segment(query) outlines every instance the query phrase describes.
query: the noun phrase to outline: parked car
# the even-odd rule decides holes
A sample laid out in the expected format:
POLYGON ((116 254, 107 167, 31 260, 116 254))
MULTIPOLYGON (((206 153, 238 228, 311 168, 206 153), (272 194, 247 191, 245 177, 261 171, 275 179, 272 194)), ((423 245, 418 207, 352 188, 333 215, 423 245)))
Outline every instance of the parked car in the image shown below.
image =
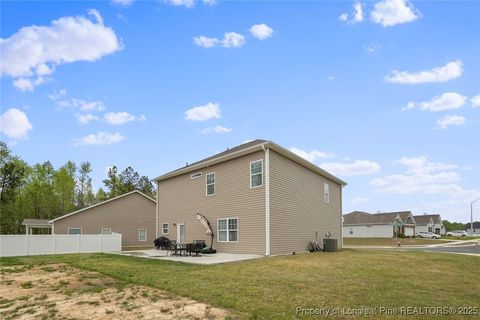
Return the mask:
POLYGON ((466 237, 467 235, 466 231, 460 230, 452 230, 454 231, 450 231, 446 233, 446 236, 449 237, 466 237))
POLYGON ((417 238, 426 238, 435 239, 439 239, 442 237, 439 235, 431 232, 427 232, 421 231, 416 234, 417 238))

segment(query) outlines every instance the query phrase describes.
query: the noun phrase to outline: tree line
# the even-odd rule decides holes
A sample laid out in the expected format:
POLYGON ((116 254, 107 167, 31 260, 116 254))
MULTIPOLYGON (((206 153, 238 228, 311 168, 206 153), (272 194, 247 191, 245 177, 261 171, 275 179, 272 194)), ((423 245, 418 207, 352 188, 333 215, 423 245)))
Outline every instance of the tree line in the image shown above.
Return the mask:
POLYGON ((6 143, 0 141, 0 234, 20 234, 26 231, 21 224, 24 218, 45 219, 53 219, 60 216, 132 191, 137 190, 153 198, 155 197, 154 185, 147 176, 142 176, 130 166, 120 172, 115 165, 108 170, 107 178, 103 180, 104 188, 100 188, 95 192, 92 186, 92 180, 90 175, 92 171, 90 162, 86 161, 79 164, 69 161, 57 169, 48 161, 30 166, 18 156, 13 155, 6 143))

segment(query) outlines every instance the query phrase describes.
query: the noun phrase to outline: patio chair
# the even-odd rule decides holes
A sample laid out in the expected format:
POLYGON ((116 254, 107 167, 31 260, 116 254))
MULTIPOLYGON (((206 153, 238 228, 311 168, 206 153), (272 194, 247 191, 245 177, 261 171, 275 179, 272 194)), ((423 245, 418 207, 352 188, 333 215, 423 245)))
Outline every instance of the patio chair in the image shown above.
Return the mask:
POLYGON ((176 255, 177 253, 177 244, 175 240, 170 240, 167 246, 167 251, 166 255, 167 257, 169 252, 170 254, 171 255, 176 255))

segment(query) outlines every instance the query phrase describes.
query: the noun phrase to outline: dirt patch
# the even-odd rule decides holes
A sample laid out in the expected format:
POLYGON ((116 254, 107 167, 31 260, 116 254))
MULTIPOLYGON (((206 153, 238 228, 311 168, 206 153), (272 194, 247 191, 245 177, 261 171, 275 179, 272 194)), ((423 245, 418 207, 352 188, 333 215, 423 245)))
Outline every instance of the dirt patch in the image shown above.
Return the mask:
POLYGON ((17 266, 0 268, 0 319, 50 319, 55 318, 68 319, 222 319, 232 316, 228 311, 212 307, 206 304, 179 297, 174 297, 163 291, 147 287, 132 285, 126 285, 118 281, 95 272, 86 271, 63 264, 53 264, 44 266, 17 266))

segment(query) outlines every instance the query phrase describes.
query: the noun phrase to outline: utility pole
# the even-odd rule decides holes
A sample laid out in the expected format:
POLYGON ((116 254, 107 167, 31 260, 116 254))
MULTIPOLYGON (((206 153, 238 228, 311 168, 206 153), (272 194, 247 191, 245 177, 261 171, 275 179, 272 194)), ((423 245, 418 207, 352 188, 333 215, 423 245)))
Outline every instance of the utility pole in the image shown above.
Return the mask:
POLYGON ((474 231, 473 226, 473 204, 478 201, 480 200, 480 198, 475 199, 472 203, 471 201, 471 234, 472 236, 474 231))

